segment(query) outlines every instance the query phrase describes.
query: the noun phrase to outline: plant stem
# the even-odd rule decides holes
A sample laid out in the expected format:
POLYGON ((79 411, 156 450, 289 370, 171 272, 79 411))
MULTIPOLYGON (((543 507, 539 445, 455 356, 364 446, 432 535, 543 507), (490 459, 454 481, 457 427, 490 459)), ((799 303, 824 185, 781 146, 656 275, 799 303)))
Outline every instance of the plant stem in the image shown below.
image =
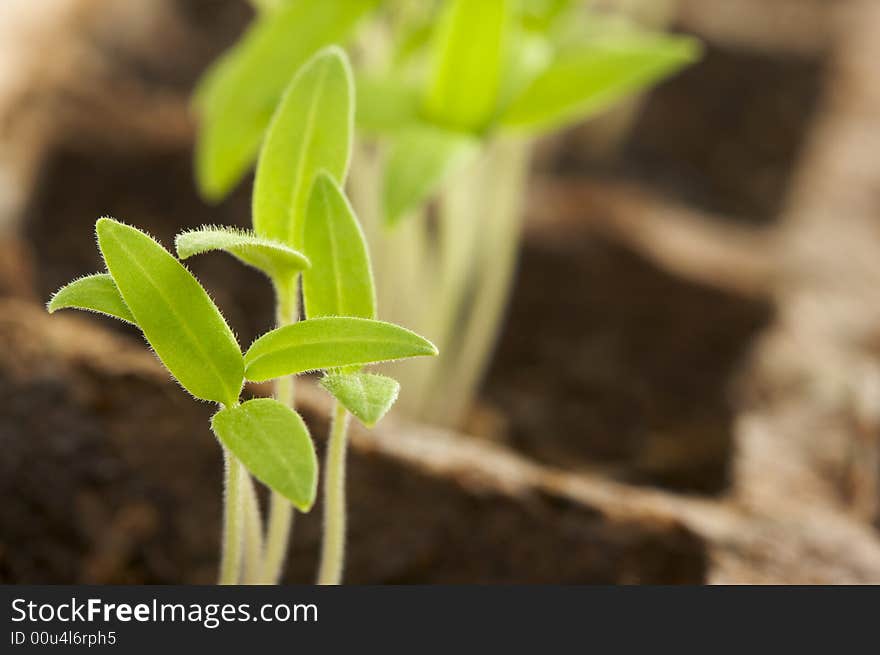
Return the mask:
POLYGON ((224 522, 222 542, 222 553, 219 580, 218 584, 225 585, 238 584, 240 579, 242 554, 243 532, 243 514, 242 479, 246 472, 240 462, 228 451, 224 448, 224 463, 225 473, 224 496, 224 522))
POLYGON ((270 498, 270 509, 267 527, 266 545, 262 571, 260 578, 261 584, 277 584, 280 579, 289 543, 294 517, 293 509, 289 501, 279 494, 273 491, 270 498))
POLYGON ((480 242, 473 256, 475 260, 472 273, 473 297, 464 322, 458 328, 456 348, 447 348, 446 355, 433 370, 434 377, 425 394, 426 403, 419 415, 427 421, 436 423, 457 422, 461 420, 475 394, 493 350, 509 296, 519 247, 523 192, 530 160, 530 142, 517 139, 502 139, 490 144, 487 155, 491 164, 491 173, 480 191, 485 204, 480 242))
MULTIPOLYGON (((289 500, 273 490, 271 493, 263 562, 260 580, 263 584, 277 584, 280 578, 288 548, 294 517, 293 508, 289 500)), ((277 314, 276 322, 279 327, 296 322, 298 311, 297 285, 295 279, 291 285, 275 283, 277 314)), ((274 392, 275 399, 293 409, 295 408, 295 376, 286 376, 276 380, 274 392)))
POLYGON ((242 476, 244 527, 243 584, 255 584, 260 581, 263 557, 263 548, 262 519, 254 482, 249 473, 245 470, 242 476))
MULTIPOLYGON (((270 497, 270 508, 267 527, 266 545, 261 578, 261 582, 265 584, 276 584, 280 578, 289 543, 294 516, 291 502, 273 490, 270 497)), ((293 409, 294 403, 294 384, 292 376, 286 376, 277 380, 275 386, 275 398, 293 409)))
POLYGON ((331 430, 325 457, 324 483, 324 526, 321 559, 317 583, 323 585, 337 585, 341 583, 344 559, 346 528, 345 476, 346 462, 347 434, 349 415, 344 407, 336 400, 334 407, 331 430))

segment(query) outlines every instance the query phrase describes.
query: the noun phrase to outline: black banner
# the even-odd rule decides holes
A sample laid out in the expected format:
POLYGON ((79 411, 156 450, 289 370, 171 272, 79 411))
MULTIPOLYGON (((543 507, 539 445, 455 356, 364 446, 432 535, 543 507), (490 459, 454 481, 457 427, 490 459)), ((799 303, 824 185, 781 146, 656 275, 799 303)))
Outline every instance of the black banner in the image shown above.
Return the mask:
POLYGON ((0 653, 71 650, 129 653, 184 652, 252 652, 256 648, 283 648, 288 653, 316 647, 323 655, 353 648, 414 653, 447 649, 459 653, 472 652, 478 645, 491 651, 537 649, 541 652, 602 652, 691 645, 706 650, 722 646, 763 650, 770 642, 783 646, 804 643, 833 648, 860 644, 875 649, 880 588, 561 587, 202 587, 2 586, 0 591, 5 627, 0 644, 0 653))

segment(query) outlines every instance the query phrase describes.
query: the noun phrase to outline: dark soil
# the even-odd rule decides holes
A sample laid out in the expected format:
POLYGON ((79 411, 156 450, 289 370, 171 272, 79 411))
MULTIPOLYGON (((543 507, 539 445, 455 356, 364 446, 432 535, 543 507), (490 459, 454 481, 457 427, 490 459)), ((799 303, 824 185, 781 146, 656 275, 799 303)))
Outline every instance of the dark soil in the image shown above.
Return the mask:
POLYGON ((732 452, 736 373, 753 339, 772 317, 769 305, 698 286, 663 272, 631 253, 588 234, 566 233, 564 238, 531 241, 524 250, 507 322, 485 388, 485 397, 502 410, 508 420, 512 446, 540 460, 566 468, 597 469, 627 481, 693 492, 714 493, 725 489, 732 452))

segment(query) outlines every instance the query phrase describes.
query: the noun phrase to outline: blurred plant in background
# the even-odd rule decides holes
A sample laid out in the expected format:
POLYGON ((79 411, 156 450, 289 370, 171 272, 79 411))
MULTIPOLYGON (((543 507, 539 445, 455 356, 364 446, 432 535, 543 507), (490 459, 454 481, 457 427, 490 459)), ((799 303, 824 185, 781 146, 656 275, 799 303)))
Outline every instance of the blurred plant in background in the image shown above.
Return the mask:
POLYGON ((270 118, 292 73, 313 53, 330 42, 347 42, 352 52, 357 81, 357 143, 348 184, 352 201, 365 227, 373 252, 379 304, 389 320, 408 325, 432 339, 443 354, 429 366, 398 369, 405 391, 400 402, 410 415, 430 422, 453 425, 461 420, 479 383, 491 353, 510 288, 520 236, 523 192, 535 143, 540 137, 591 118, 696 60, 700 46, 690 38, 647 32, 618 16, 602 15, 570 0, 500 0, 425 2, 406 0, 277 0, 255 2, 259 14, 241 39, 205 73, 193 100, 201 121, 196 153, 197 180, 203 197, 219 202, 240 182, 254 162, 270 118))

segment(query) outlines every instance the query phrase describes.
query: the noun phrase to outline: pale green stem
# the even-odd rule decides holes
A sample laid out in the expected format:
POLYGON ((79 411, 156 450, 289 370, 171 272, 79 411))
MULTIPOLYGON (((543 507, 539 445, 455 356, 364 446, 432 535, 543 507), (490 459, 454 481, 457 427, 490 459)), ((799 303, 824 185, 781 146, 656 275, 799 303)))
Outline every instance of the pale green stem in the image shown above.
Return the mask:
POLYGON ((243 559, 244 569, 243 580, 244 584, 256 584, 260 582, 263 556, 263 527, 259 504, 253 480, 248 472, 244 471, 242 478, 244 523, 244 552, 243 559))
POLYGON ((494 344, 510 290, 519 241, 522 196, 531 148, 530 142, 501 137, 488 143, 480 157, 445 184, 438 197, 439 222, 435 236, 424 208, 420 216, 410 216, 389 233, 379 216, 382 163, 380 153, 361 144, 354 158, 349 187, 353 201, 364 222, 371 244, 381 315, 428 336, 442 352, 436 360, 395 363, 394 371, 403 386, 398 406, 412 416, 446 425, 459 424, 483 375, 494 344))
POLYGON ((344 561, 346 526, 345 476, 346 464, 347 434, 349 414, 337 400, 335 405, 325 461, 324 478, 324 521, 321 559, 317 583, 323 585, 336 585, 341 584, 344 561))
MULTIPOLYGON (((492 168, 493 161, 489 155, 484 154, 445 186, 439 198, 441 213, 439 232, 439 270, 436 276, 438 283, 430 294, 431 302, 426 308, 421 328, 433 341, 440 352, 440 357, 427 362, 411 362, 410 365, 418 365, 418 375, 405 381, 414 388, 413 401, 404 406, 414 415, 422 419, 434 400, 433 395, 438 377, 457 351, 458 335, 466 327, 470 312, 462 311, 475 277, 479 272, 480 247, 487 247, 494 251, 496 244, 482 242, 481 238, 487 213, 492 211, 491 202, 486 201, 486 189, 490 186, 495 172, 492 168)), ((450 417, 449 421, 440 421, 449 425, 457 420, 450 417)))
POLYGON ((224 496, 224 521, 222 543, 222 555, 220 567, 219 584, 224 585, 231 585, 238 584, 240 580, 242 555, 243 531, 243 514, 242 479, 246 472, 244 468, 234 456, 224 448, 224 465, 225 473, 224 496))
MULTIPOLYGON (((289 544, 294 518, 293 506, 285 497, 273 490, 270 495, 270 502, 262 570, 260 581, 264 584, 277 584, 281 576, 289 544)), ((279 327, 295 322, 298 314, 298 299, 296 293, 296 280, 291 289, 282 285, 276 285, 277 309, 277 323, 279 327)), ((276 380, 274 394, 276 399, 294 410, 295 402, 295 376, 285 376, 276 380)))
POLYGON ((529 142, 510 139, 492 144, 492 168, 491 183, 482 192, 487 201, 483 234, 476 253, 477 261, 473 280, 474 294, 465 323, 459 327, 460 335, 454 350, 450 350, 434 372, 435 376, 425 395, 427 402, 421 416, 429 421, 450 424, 459 422, 471 401, 482 378, 495 343, 512 284, 520 237, 522 195, 528 170, 530 147, 529 142))

